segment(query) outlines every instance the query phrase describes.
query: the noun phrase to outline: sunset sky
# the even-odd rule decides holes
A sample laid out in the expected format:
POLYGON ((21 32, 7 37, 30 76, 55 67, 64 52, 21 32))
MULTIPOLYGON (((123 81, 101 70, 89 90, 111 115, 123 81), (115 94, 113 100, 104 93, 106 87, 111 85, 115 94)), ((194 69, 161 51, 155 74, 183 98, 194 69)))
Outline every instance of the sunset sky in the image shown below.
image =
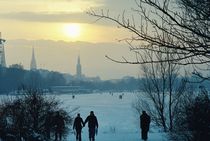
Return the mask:
POLYGON ((121 14, 125 10, 129 11, 134 5, 135 7, 134 0, 0 0, 0 31, 7 42, 5 46, 7 65, 10 65, 16 63, 22 63, 26 69, 28 69, 31 57, 31 50, 34 46, 38 67, 40 68, 75 74, 75 64, 78 56, 80 53, 83 69, 83 73, 90 76, 99 76, 105 79, 119 78, 127 75, 138 76, 138 66, 129 66, 114 63, 104 57, 105 55, 109 55, 115 58, 127 55, 130 57, 129 50, 126 44, 117 42, 129 34, 124 30, 116 27, 118 26, 107 21, 101 21, 95 22, 96 18, 88 15, 86 13, 90 8, 100 12, 102 8, 105 10, 109 9, 111 15, 116 15, 121 14), (85 43, 85 41, 92 50, 86 48, 84 44, 78 44, 82 42, 85 43), (97 65, 103 62, 108 62, 103 66, 97 65), (54 43, 56 45, 53 49, 50 45, 54 43), (49 45, 47 43, 41 44, 45 41, 48 41, 49 45), (90 56, 96 56, 100 58, 93 57, 92 60, 90 56), (49 62, 51 61, 56 62, 52 64, 49 62), (52 53, 54 51, 54 56, 52 53))

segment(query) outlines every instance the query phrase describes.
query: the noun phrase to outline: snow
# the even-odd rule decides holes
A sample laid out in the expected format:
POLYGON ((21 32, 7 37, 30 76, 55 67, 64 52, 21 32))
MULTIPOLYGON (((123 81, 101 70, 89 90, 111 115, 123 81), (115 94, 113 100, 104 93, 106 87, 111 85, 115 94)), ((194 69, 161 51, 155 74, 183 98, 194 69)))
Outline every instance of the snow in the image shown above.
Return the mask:
MULTIPOLYGON (((98 134, 96 137, 96 141, 140 141, 139 116, 132 107, 132 103, 136 96, 134 93, 124 93, 122 99, 119 98, 119 95, 122 95, 122 93, 115 93, 112 95, 108 93, 103 93, 101 94, 97 93, 92 94, 84 94, 76 95, 73 100, 72 95, 64 94, 57 96, 63 102, 64 106, 69 111, 74 108, 79 107, 78 111, 73 114, 74 118, 79 111, 83 120, 88 116, 90 111, 94 111, 94 112, 97 117, 99 124, 98 134)), ((160 132, 152 125, 148 135, 149 137, 148 141, 167 141, 165 133, 160 132)), ((88 141, 88 126, 84 126, 82 133, 82 140, 88 141)), ((66 140, 76 140, 74 134, 69 134, 66 140)))

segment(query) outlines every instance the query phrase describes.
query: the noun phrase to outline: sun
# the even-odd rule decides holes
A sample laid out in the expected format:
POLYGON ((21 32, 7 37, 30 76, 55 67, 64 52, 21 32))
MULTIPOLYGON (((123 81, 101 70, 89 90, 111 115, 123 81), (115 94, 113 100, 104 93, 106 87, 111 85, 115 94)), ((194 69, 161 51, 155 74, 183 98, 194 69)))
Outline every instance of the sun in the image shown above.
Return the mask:
POLYGON ((80 35, 81 29, 79 24, 66 24, 65 26, 64 24, 63 30, 66 36, 67 36, 74 39, 78 38, 80 35))

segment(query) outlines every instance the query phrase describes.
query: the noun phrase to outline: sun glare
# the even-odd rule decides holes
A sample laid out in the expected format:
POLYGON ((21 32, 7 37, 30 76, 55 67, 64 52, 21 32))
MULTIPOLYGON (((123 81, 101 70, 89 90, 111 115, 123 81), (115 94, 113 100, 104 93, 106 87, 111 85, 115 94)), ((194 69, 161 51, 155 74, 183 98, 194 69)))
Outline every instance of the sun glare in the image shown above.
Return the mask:
POLYGON ((80 35, 81 30, 80 32, 80 26, 77 24, 68 24, 63 26, 65 27, 63 29, 65 34, 69 37, 75 39, 79 37, 80 35))

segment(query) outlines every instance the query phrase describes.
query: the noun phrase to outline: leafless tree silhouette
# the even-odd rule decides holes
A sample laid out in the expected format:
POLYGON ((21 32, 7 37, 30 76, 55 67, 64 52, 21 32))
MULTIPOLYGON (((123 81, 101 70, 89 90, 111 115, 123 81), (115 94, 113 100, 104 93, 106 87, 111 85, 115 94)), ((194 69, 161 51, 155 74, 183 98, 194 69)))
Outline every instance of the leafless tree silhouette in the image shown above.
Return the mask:
MULTIPOLYGON (((131 51, 136 54, 136 60, 128 60, 124 56, 122 60, 107 56, 110 59, 116 62, 123 63, 135 64, 156 63, 161 61, 156 59, 150 60, 146 59, 142 59, 142 50, 152 51, 164 54, 173 54, 173 60, 160 60, 163 61, 173 61, 172 63, 183 65, 187 65, 192 64, 196 67, 201 64, 205 64, 207 70, 210 60, 210 0, 164 0, 160 1, 156 0, 135 0, 136 4, 136 7, 132 9, 131 16, 126 16, 126 11, 116 17, 110 15, 110 11, 104 11, 96 12, 96 10, 89 10, 87 13, 90 15, 97 17, 97 20, 106 19, 104 20, 109 20, 117 24, 131 33, 132 35, 122 40, 126 42, 129 46, 131 51)), ((196 68, 195 74, 202 77, 202 75, 198 73, 198 68, 196 68)))
POLYGON ((142 93, 139 94, 137 98, 136 102, 133 103, 134 108, 139 112, 140 115, 141 111, 145 110, 151 115, 152 119, 158 126, 162 127, 164 131, 172 131, 174 126, 174 118, 177 113, 178 115, 177 107, 181 101, 181 100, 185 95, 187 91, 187 83, 186 78, 182 77, 179 72, 180 70, 180 66, 169 61, 164 61, 173 59, 173 55, 169 53, 166 57, 162 53, 150 52, 145 52, 145 57, 143 58, 146 58, 152 62, 155 56, 155 58, 160 62, 158 63, 143 64, 141 68, 143 73, 144 78, 142 80, 143 85, 142 89, 142 93))

